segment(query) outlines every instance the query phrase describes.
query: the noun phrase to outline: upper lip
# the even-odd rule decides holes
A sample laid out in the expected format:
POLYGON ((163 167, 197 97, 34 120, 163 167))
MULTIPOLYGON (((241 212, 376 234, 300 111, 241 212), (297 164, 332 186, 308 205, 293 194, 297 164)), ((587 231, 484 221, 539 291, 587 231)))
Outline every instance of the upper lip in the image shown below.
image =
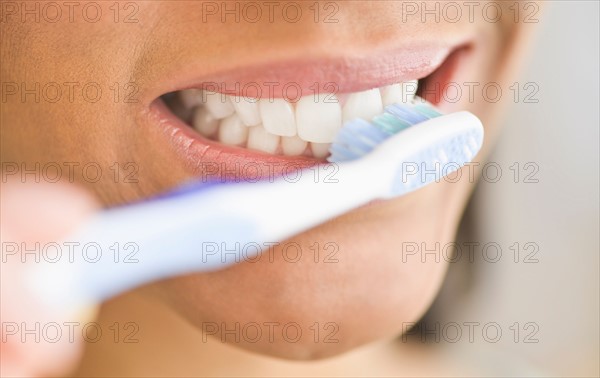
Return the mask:
MULTIPOLYGON (((225 63, 221 69, 212 70, 202 66, 201 62, 188 62, 185 70, 174 69, 155 82, 152 90, 147 93, 149 102, 166 93, 191 88, 202 88, 231 95, 261 98, 270 97, 278 98, 285 97, 284 86, 291 84, 302 91, 301 95, 309 95, 317 91, 331 93, 344 93, 355 92, 415 79, 421 79, 436 70, 459 43, 441 45, 430 44, 406 46, 400 48, 372 51, 363 56, 349 55, 322 56, 316 57, 289 57, 284 60, 273 60, 248 63, 225 63)), ((289 89, 292 93, 295 97, 294 89, 289 89)))

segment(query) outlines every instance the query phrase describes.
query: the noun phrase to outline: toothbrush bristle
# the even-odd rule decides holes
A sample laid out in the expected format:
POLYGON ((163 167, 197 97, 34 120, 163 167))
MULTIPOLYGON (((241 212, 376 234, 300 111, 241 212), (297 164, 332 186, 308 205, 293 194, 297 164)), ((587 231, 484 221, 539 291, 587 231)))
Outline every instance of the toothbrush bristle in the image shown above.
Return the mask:
POLYGON ((342 128, 334 140, 330 149, 331 154, 327 161, 332 162, 340 162, 358 159, 369 153, 385 140, 392 136, 417 124, 443 115, 426 102, 420 102, 418 103, 405 104, 399 103, 389 105, 385 108, 383 113, 372 118, 370 122, 362 119, 357 119, 347 122, 342 128))

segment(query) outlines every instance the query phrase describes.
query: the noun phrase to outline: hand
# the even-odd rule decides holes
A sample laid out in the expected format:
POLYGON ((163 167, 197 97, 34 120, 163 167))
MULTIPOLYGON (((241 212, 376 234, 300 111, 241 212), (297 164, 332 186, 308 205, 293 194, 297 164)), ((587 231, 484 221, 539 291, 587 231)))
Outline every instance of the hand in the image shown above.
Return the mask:
POLYGON ((64 374, 74 367, 81 354, 83 341, 81 333, 81 325, 92 320, 96 309, 78 309, 50 308, 33 295, 29 295, 23 272, 42 258, 40 252, 47 243, 58 242, 71 232, 98 207, 94 200, 80 189, 61 183, 28 184, 19 182, 0 183, 0 237, 2 246, 1 273, 0 312, 1 330, 0 357, 0 376, 32 376, 64 374), (79 326, 72 333, 73 328, 69 322, 78 322, 79 326))

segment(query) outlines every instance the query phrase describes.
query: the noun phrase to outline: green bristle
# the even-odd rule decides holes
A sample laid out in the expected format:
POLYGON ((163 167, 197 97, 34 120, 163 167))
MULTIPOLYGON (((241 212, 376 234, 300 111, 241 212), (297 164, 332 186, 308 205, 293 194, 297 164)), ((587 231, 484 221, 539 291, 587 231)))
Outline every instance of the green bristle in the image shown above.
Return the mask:
POLYGON ((388 113, 384 113, 374 117, 371 122, 382 130, 392 135, 397 133, 411 126, 411 124, 400 119, 388 113))

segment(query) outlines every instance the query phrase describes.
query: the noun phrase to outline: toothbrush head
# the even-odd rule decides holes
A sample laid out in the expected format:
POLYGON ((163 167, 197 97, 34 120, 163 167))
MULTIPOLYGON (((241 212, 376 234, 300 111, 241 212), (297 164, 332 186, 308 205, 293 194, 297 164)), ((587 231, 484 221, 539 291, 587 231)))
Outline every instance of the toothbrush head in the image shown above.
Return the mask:
POLYGON ((327 161, 334 163, 359 159, 371 152, 384 141, 396 134, 405 130, 412 126, 443 115, 424 100, 417 100, 421 103, 406 104, 398 103, 387 106, 382 114, 376 116, 369 122, 362 119, 356 119, 346 123, 337 135, 330 148, 330 156, 327 161))
POLYGON ((375 117, 369 122, 359 119, 346 123, 335 139, 330 149, 331 155, 328 160, 333 163, 355 160, 367 162, 372 169, 382 172, 378 176, 385 186, 383 197, 390 198, 410 192, 433 182, 438 182, 443 177, 457 170, 472 160, 482 146, 484 131, 480 120, 474 115, 465 111, 444 115, 425 102, 410 104, 393 104, 386 107, 384 113, 375 117), (391 171, 395 174, 387 175, 391 171))

